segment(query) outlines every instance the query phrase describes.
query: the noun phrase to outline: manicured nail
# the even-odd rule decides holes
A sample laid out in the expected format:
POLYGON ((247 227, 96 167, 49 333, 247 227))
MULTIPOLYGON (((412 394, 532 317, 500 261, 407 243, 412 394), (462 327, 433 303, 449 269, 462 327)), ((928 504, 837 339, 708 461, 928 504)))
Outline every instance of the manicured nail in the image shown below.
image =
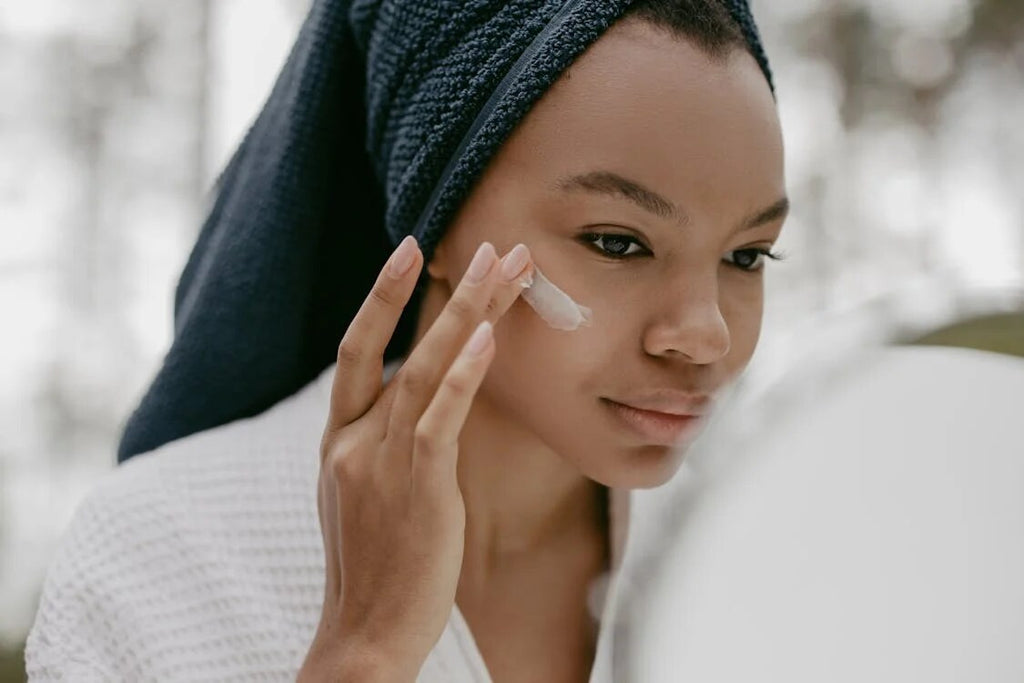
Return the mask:
POLYGON ((520 275, 527 262, 529 252, 526 246, 522 244, 518 244, 504 257, 501 268, 501 276, 505 282, 510 282, 520 275))
POLYGON ((402 241, 392 255, 388 268, 389 274, 396 279, 400 278, 407 272, 414 262, 417 245, 416 239, 411 235, 407 235, 402 241))
POLYGON ((482 281, 490 271, 496 258, 496 253, 492 245, 488 242, 484 242, 478 249, 471 262, 466 274, 466 279, 472 283, 478 283, 482 281))
POLYGON ((467 343, 466 351, 469 356, 479 356, 486 347, 492 332, 492 326, 490 322, 485 320, 479 324, 467 343))

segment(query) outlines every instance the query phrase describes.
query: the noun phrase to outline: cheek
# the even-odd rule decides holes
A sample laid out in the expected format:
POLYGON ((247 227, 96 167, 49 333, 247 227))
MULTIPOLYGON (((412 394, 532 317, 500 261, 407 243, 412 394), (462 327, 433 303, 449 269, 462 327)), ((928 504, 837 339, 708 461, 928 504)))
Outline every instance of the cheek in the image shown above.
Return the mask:
MULTIPOLYGON (((760 334, 763 312, 763 278, 750 278, 749 282, 725 282, 721 284, 720 299, 721 313, 729 329, 731 345, 726 361, 732 371, 741 370, 749 361, 756 347, 760 334)), ((750 277, 744 275, 736 277, 750 277)))
POLYGON ((635 444, 618 440, 621 436, 611 424, 598 399, 622 384, 621 371, 616 375, 622 355, 616 352, 616 340, 596 325, 572 331, 558 331, 548 327, 532 310, 525 306, 508 313, 495 331, 497 352, 481 390, 496 409, 530 440, 536 439, 561 457, 586 477, 610 486, 646 487, 663 483, 670 474, 663 450, 638 453, 635 444))
POLYGON ((495 327, 496 354, 487 375, 483 389, 493 401, 519 420, 535 429, 554 429, 552 422, 560 423, 562 431, 566 421, 591 418, 592 402, 608 391, 607 383, 613 378, 609 373, 615 369, 617 334, 622 332, 607 324, 616 319, 595 305, 593 325, 571 331, 557 330, 548 326, 527 303, 518 299, 495 327))
MULTIPOLYGON (((551 329, 524 301, 517 301, 494 328, 497 351, 481 391, 506 418, 535 436, 578 468, 583 474, 606 485, 647 488, 665 483, 677 470, 685 451, 656 447, 639 447, 615 430, 597 399, 622 385, 625 360, 638 353, 638 333, 649 310, 636 305, 638 282, 629 287, 621 283, 603 294, 592 284, 575 289, 588 292, 588 301, 578 301, 594 310, 594 325, 569 332, 551 329)), ((721 310, 734 336, 733 348, 723 363, 728 374, 739 371, 752 354, 760 324, 760 295, 749 288, 728 288, 721 310)))
POLYGON ((605 338, 600 321, 609 319, 603 310, 593 309, 594 321, 592 325, 571 331, 552 329, 524 300, 518 299, 495 327, 497 353, 492 365, 492 373, 508 382, 521 385, 526 383, 548 393, 566 394, 580 390, 585 378, 605 354, 601 340, 605 338))

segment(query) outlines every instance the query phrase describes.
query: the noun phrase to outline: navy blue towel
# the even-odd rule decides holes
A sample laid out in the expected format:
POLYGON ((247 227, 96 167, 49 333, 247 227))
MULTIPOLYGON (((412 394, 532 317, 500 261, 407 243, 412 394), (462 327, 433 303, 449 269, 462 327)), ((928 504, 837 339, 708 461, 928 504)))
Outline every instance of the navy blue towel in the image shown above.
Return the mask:
MULTIPOLYGON (((478 176, 529 109, 581 53, 630 8, 631 0, 316 0, 263 110, 218 181, 215 200, 176 288, 174 340, 162 367, 127 424, 118 450, 118 462, 184 436, 259 413, 300 388, 334 360, 337 344, 392 249, 407 233, 416 235, 427 261, 478 176)), ((772 78, 746 0, 726 2, 770 84, 772 78)), ((416 320, 404 315, 384 358, 389 360, 407 352, 416 320)), ((422 285, 408 309, 415 312, 422 285)))

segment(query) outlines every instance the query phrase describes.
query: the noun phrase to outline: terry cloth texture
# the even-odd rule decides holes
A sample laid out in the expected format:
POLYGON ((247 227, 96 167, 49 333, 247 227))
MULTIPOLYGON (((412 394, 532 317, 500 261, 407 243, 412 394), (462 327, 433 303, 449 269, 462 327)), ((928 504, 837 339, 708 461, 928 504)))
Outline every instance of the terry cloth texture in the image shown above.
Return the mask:
MULTIPOLYGON (((416 237, 427 261, 477 178, 526 113, 572 62, 630 7, 630 0, 316 0, 265 106, 219 180, 213 204, 176 289, 174 340, 156 377, 126 426, 118 452, 119 462, 186 435, 257 414, 303 386, 334 360, 337 345, 393 247, 408 233, 416 237)), ((770 83, 771 75, 745 0, 726 1, 770 83)), ((386 362, 407 352, 422 285, 402 318, 385 355, 386 362)))
MULTIPOLYGON (((49 567, 25 653, 27 678, 34 683, 61 681, 106 683, 294 681, 320 621, 325 579, 324 552, 315 494, 320 465, 317 445, 330 401, 333 367, 329 367, 312 384, 255 418, 238 421, 180 439, 112 470, 77 509, 49 567)), ((591 583, 589 608, 600 626, 591 682, 611 683, 612 658, 618 633, 616 597, 624 588, 633 524, 633 493, 627 489, 611 489, 608 512, 611 568, 591 583)), ((476 641, 456 604, 442 634, 423 663, 416 683, 490 683, 490 677, 476 641)), ((383 369, 386 383, 400 364, 398 358, 383 369)))

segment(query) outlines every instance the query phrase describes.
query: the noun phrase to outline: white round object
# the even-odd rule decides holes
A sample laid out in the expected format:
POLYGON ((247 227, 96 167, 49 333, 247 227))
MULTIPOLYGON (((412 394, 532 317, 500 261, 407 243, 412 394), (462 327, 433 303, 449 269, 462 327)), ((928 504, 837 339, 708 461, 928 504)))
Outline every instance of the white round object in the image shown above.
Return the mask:
POLYGON ((728 453, 730 463, 676 502, 676 525, 659 571, 634 587, 635 601, 628 645, 618 654, 628 662, 628 681, 837 683, 846 682, 1022 682, 1024 674, 1024 360, 970 350, 932 347, 897 347, 866 354, 857 367, 809 400, 796 401, 739 452, 728 453))

